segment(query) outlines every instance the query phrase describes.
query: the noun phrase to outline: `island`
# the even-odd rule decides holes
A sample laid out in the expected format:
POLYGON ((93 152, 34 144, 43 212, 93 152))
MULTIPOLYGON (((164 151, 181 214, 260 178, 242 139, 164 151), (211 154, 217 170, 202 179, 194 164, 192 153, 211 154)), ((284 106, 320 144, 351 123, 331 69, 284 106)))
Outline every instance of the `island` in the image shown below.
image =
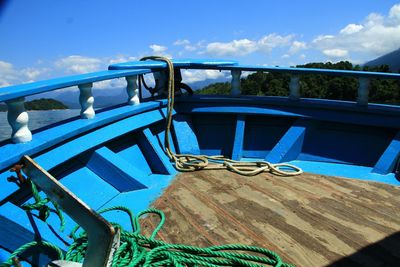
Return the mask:
MULTIPOLYGON (((42 99, 37 99, 30 101, 25 102, 25 108, 28 110, 53 110, 58 109, 56 110, 69 109, 66 105, 61 102, 54 99, 46 98, 40 98, 42 99)), ((7 111, 7 106, 3 104, 4 105, 0 105, 0 111, 7 111)))

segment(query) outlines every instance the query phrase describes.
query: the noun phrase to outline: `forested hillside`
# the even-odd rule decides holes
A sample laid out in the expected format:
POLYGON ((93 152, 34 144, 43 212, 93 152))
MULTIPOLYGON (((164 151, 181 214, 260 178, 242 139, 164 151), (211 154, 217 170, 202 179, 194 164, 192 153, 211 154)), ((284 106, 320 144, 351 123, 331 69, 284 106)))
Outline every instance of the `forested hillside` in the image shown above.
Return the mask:
MULTIPOLYGON (((337 77, 325 75, 300 75, 300 91, 302 97, 318 98, 355 101, 357 95, 358 81, 356 78, 348 77, 337 77)), ((242 95, 288 96, 290 76, 288 74, 256 72, 241 79, 242 95)), ((371 79, 369 89, 370 91, 369 98, 371 102, 396 104, 400 103, 400 80, 391 80, 371 79)), ((305 68, 316 68, 346 70, 362 70, 369 71, 390 72, 388 65, 383 65, 376 67, 362 67, 353 64, 347 61, 342 61, 337 63, 311 63, 295 66, 305 68)), ((230 82, 218 83, 211 84, 196 92, 199 94, 229 94, 230 90, 230 82)))

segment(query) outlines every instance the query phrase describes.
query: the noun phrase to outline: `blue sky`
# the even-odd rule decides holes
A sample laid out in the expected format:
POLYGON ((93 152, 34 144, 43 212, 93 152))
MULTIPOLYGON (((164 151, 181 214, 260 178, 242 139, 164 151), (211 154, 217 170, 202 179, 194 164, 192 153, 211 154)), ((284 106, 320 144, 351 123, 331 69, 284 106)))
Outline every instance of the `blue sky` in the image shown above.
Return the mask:
MULTIPOLYGON (((175 58, 215 58, 234 59, 244 63, 287 66, 309 62, 349 60, 355 63, 362 63, 396 49, 400 48, 400 2, 387 0, 337 0, 333 1, 309 0, 287 1, 254 0, 240 1, 233 0, 139 1, 40 0, 34 1, 16 0, 1 2, 0 15, 0 87, 12 84, 104 69, 111 63, 136 59, 146 55, 157 54, 166 55, 175 58)), ((196 81, 201 79, 219 77, 215 72, 187 72, 183 74, 188 80, 196 81)))

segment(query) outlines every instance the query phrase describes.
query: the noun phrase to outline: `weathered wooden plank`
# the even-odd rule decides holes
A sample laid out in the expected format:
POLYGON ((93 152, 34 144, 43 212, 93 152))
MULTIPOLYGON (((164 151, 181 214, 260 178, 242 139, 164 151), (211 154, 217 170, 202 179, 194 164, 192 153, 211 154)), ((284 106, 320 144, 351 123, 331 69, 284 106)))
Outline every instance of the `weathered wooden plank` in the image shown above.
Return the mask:
MULTIPOLYGON (((244 243, 262 246, 274 250, 286 260, 300 266, 395 266, 400 260, 400 252, 395 248, 400 246, 400 210, 399 187, 379 183, 309 174, 293 177, 277 177, 266 173, 252 177, 245 177, 226 171, 200 171, 202 172, 180 174, 160 198, 153 203, 154 207, 164 210, 167 216, 167 224, 159 237, 169 242, 190 244, 202 246, 227 243, 244 243)), ((154 218, 145 218, 144 223, 146 231, 150 232, 157 222, 154 218)))

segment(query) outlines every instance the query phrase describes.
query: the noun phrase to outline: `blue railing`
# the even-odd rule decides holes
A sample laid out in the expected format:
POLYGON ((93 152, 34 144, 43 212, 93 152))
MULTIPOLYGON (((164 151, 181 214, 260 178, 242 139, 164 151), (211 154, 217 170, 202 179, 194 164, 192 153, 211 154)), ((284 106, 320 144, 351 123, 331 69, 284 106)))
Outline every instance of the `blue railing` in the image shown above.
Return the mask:
MULTIPOLYGON (((155 61, 134 61, 110 65, 109 70, 42 81, 0 88, 0 102, 5 102, 8 107, 8 121, 12 129, 12 140, 16 143, 23 143, 28 142, 32 139, 32 135, 28 127, 28 115, 24 107, 25 97, 32 95, 51 91, 73 86, 78 86, 80 93, 79 101, 81 105, 81 117, 84 119, 91 119, 96 115, 93 106, 92 85, 96 82, 118 78, 125 77, 127 81, 127 87, 128 103, 132 105, 136 105, 140 103, 137 82, 137 75, 156 72, 167 68, 166 63, 155 61)), ((300 99, 299 81, 300 75, 309 74, 318 74, 338 76, 354 77, 359 79, 358 97, 356 101, 357 105, 362 106, 368 105, 368 87, 370 78, 393 79, 400 79, 400 74, 358 71, 303 68, 271 67, 244 65, 239 65, 236 61, 222 60, 174 60, 174 65, 177 70, 184 69, 209 69, 230 71, 232 76, 231 87, 231 95, 238 96, 241 94, 240 82, 242 71, 256 71, 286 73, 291 75, 289 87, 290 90, 289 99, 295 101, 300 99)))

